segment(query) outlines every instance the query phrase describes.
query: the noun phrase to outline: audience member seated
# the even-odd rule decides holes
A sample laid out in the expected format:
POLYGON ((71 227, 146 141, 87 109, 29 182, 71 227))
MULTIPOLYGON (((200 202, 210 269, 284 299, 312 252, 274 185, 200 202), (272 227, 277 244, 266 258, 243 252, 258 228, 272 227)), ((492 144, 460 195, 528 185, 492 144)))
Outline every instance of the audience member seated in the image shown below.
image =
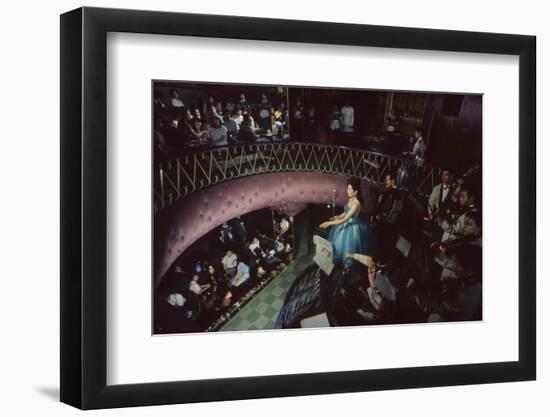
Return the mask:
POLYGON ((289 244, 291 243, 286 243, 284 252, 288 254, 292 253, 292 249, 293 250, 291 245, 289 244))
POLYGON ((237 136, 238 140, 246 144, 251 144, 255 142, 258 138, 251 126, 251 118, 247 117, 243 121, 241 125, 237 136))
POLYGON ((231 291, 227 290, 224 295, 223 299, 222 300, 222 307, 227 308, 225 307, 229 307, 232 301, 232 295, 231 291))
POLYGON ((189 290, 193 293, 197 295, 200 295, 211 287, 211 284, 209 283, 202 285, 199 284, 199 276, 198 274, 194 274, 189 284, 189 290))
POLYGON ((239 261, 237 268, 237 272, 233 279, 231 281, 231 286, 238 287, 248 280, 250 277, 250 269, 248 265, 241 261, 240 263, 239 261))
POLYGON ((244 112, 243 115, 243 121, 244 121, 248 120, 249 124, 249 125, 254 132, 256 133, 258 129, 258 126, 255 121, 252 115, 249 113, 244 112))
POLYGON ((185 106, 183 102, 181 100, 178 91, 175 89, 173 89, 171 94, 172 94, 171 104, 173 108, 181 108, 185 106))
POLYGON ((200 311, 200 308, 198 308, 198 304, 190 302, 180 293, 171 293, 166 299, 167 303, 173 307, 182 311, 182 312, 186 318, 191 319, 196 318, 200 311))
POLYGON ((231 281, 235 276, 237 272, 237 255, 235 254, 230 250, 228 250, 225 256, 221 260, 225 273, 230 277, 231 281))
POLYGON ((265 254, 264 259, 267 264, 270 268, 270 269, 278 265, 283 261, 278 257, 276 255, 276 251, 275 249, 271 249, 265 254))
POLYGON ((237 108, 234 113, 232 119, 236 122, 239 127, 239 129, 244 120, 243 113, 241 109, 239 108, 237 108))
POLYGON ((218 273, 213 265, 209 265, 208 268, 207 272, 208 280, 213 286, 223 286, 225 283, 223 277, 218 273))
POLYGON ((183 307, 185 304, 187 300, 184 298, 182 294, 178 293, 171 293, 167 298, 167 302, 171 305, 175 307, 183 307))
POLYGON ((192 112, 192 118, 195 124, 196 123, 197 124, 198 122, 198 128, 199 130, 201 125, 202 127, 202 123, 206 121, 206 117, 205 117, 201 114, 201 110, 197 107, 195 107, 192 112))
POLYGON ((230 137, 237 134, 239 130, 239 124, 235 120, 231 118, 230 113, 227 109, 224 113, 224 118, 223 125, 226 129, 229 136, 230 137))
POLYGON ((212 127, 210 128, 209 133, 211 142, 214 147, 223 146, 228 146, 228 131, 226 127, 222 125, 220 119, 216 118, 213 121, 212 127))
POLYGON ((203 307, 207 309, 211 309, 213 307, 215 299, 215 295, 213 291, 208 291, 212 288, 212 284, 209 283, 202 285, 199 284, 199 274, 194 274, 189 284, 189 288, 190 292, 196 296, 203 307))
POLYGON ((188 109, 183 110, 177 110, 177 116, 175 122, 176 122, 175 126, 177 131, 178 146, 189 145, 193 141, 201 141, 201 133, 194 128, 192 124, 192 115, 188 109))
POLYGON ((278 117, 274 117, 272 123, 273 126, 272 131, 273 137, 283 138, 284 132, 284 123, 281 117, 280 116, 278 117))
POLYGON ((261 281, 266 276, 267 272, 260 264, 257 268, 256 273, 257 278, 261 281))
POLYGON ((286 217, 285 218, 284 216, 279 225, 280 233, 282 235, 286 234, 288 231, 290 227, 290 223, 286 217))
POLYGON ((283 253, 285 249, 285 246, 281 236, 278 236, 276 240, 275 238, 274 245, 274 249, 276 253, 283 253))
POLYGON ((210 143, 212 142, 212 138, 210 133, 211 131, 208 124, 204 122, 201 126, 201 129, 199 133, 200 137, 200 142, 204 144, 210 143))
POLYGON ((252 241, 248 247, 250 251, 254 256, 258 258, 265 257, 265 253, 261 248, 259 239, 255 236, 252 241))
POLYGON ((209 125, 212 125, 215 119, 219 119, 221 123, 223 121, 223 117, 219 114, 216 108, 215 104, 210 104, 207 109, 206 114, 206 120, 209 125))

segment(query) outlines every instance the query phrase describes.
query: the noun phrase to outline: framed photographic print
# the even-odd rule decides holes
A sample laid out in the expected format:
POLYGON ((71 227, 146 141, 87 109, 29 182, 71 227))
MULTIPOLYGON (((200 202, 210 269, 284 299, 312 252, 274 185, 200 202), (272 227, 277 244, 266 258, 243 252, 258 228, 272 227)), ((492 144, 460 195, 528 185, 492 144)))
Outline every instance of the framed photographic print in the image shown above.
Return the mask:
POLYGON ((62 188, 61 355, 61 401, 85 409, 528 380, 535 379, 535 38, 528 36, 144 11, 83 8, 61 15, 61 184, 62 188))

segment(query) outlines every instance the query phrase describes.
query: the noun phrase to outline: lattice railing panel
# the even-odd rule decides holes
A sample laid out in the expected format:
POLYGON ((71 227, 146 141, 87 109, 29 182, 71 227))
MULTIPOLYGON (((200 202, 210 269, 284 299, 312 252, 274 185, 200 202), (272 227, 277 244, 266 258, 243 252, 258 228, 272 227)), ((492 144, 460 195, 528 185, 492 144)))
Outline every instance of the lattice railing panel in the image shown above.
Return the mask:
MULTIPOLYGON (((378 183, 383 183, 387 174, 402 168, 405 160, 399 157, 374 153, 365 150, 324 144, 312 144, 293 142, 285 143, 240 145, 196 152, 175 160, 160 163, 155 167, 154 190, 154 203, 156 212, 191 193, 210 186, 234 179, 252 175, 285 171, 311 171, 346 176, 352 176, 378 183)), ((432 166, 415 167, 409 165, 409 176, 414 178, 416 192, 426 196, 439 180, 440 169, 432 166)))

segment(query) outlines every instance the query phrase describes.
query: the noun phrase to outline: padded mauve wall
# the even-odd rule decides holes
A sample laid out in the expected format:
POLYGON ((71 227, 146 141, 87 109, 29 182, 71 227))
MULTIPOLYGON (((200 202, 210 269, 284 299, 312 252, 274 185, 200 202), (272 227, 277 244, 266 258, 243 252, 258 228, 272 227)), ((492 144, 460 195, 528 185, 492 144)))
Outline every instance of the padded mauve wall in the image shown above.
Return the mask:
MULTIPOLYGON (((343 206, 347 200, 346 185, 347 177, 311 172, 283 172, 252 176, 234 180, 196 192, 159 212, 155 219, 155 283, 157 284, 179 255, 194 242, 212 229, 237 216, 266 207, 275 207, 291 215, 302 209, 306 203, 327 204, 331 202, 333 188, 337 191, 337 206, 343 206)), ((374 204, 374 198, 368 198, 380 186, 363 181, 362 190, 365 203, 364 211, 370 213, 374 204)))

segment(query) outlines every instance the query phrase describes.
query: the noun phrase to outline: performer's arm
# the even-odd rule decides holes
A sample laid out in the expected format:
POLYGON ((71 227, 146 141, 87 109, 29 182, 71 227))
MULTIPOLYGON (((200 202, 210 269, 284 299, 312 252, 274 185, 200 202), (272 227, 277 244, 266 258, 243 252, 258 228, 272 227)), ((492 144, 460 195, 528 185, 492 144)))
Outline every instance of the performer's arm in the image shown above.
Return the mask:
POLYGON ((350 210, 346 213, 345 213, 344 217, 329 221, 325 222, 320 225, 321 228, 327 228, 331 226, 344 223, 352 217, 358 210, 360 206, 356 203, 357 204, 350 205, 350 210))
POLYGON ((345 212, 342 212, 341 214, 334 216, 330 219, 332 221, 341 219, 345 216, 345 212))
POLYGON ((376 266, 371 256, 355 253, 347 253, 346 258, 352 259, 365 265, 368 267, 368 280, 371 287, 374 287, 375 283, 376 273, 376 266))

